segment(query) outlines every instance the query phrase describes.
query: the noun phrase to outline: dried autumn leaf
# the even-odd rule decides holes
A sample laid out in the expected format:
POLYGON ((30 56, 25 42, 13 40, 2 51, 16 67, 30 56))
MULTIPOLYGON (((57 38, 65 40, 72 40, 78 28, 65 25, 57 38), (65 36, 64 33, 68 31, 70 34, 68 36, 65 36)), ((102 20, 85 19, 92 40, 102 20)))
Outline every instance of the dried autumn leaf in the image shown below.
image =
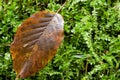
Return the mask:
POLYGON ((50 11, 42 11, 32 15, 31 17, 24 21, 20 27, 18 29, 14 37, 14 40, 11 45, 10 50, 12 57, 13 61, 13 65, 16 72, 17 73, 17 77, 24 78, 30 76, 34 74, 43 68, 54 56, 58 48, 59 48, 60 44, 63 39, 63 23, 64 23, 63 19, 61 15, 50 11))

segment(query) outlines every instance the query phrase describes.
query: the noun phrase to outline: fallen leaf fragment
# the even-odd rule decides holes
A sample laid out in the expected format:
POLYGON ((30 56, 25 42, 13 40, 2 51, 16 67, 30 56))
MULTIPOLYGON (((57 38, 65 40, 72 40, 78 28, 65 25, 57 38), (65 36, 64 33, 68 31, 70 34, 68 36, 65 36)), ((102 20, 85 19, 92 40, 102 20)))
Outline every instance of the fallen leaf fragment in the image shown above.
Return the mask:
POLYGON ((24 78, 30 76, 34 74, 46 66, 49 61, 53 58, 63 39, 63 27, 64 21, 61 15, 60 14, 49 11, 41 11, 39 12, 34 14, 29 18, 25 20, 17 30, 17 31, 14 37, 14 40, 11 45, 10 50, 12 56, 14 69, 16 71, 18 79, 19 78, 24 78))

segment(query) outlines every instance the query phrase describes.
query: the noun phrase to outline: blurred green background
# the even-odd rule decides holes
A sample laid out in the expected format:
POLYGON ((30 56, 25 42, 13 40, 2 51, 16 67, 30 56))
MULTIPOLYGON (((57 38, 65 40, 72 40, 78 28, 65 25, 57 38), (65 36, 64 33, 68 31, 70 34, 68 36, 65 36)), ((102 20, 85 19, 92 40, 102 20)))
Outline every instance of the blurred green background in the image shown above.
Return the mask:
MULTIPOLYGON (((46 67, 35 75, 31 77, 29 77, 23 80, 119 80, 120 78, 120 4, 119 0, 67 0, 66 4, 59 13, 62 15, 65 21, 64 28, 64 33, 65 35, 64 40, 61 45, 57 53, 52 61, 50 61, 46 67)), ((12 65, 12 61, 9 49, 10 48, 10 44, 13 40, 14 33, 15 33, 19 25, 26 19, 36 12, 48 9, 52 11, 56 12, 65 1, 66 0, 0 0, 0 80, 14 80, 16 76, 12 65)))

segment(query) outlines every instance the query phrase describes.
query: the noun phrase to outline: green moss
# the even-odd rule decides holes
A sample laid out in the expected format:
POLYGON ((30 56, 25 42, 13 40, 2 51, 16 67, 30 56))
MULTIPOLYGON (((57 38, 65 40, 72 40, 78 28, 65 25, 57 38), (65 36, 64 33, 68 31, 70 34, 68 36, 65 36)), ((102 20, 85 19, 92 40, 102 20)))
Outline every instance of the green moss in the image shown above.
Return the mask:
MULTIPOLYGON (((120 11, 119 0, 113 0, 115 1, 107 0, 109 1, 101 0, 68 0, 68 1, 61 11, 59 12, 64 18, 65 22, 64 31, 65 37, 63 42, 57 53, 52 61, 42 70, 34 76, 26 79, 24 80, 33 80, 31 79, 40 80, 118 80, 120 77, 120 46, 119 48, 120 40, 120 11)), ((34 13, 41 10, 48 9, 55 12, 57 11, 61 4, 63 4, 62 0, 53 0, 47 1, 45 0, 41 2, 40 0, 36 0, 32 1, 33 0, 26 1, 28 0, 22 0, 24 1, 19 0, 13 1, 11 0, 7 2, 3 1, 0 1, 0 80, 14 80, 16 76, 12 66, 12 61, 10 56, 9 45, 13 40, 13 36, 16 31, 17 28, 21 23, 24 20, 34 13)))

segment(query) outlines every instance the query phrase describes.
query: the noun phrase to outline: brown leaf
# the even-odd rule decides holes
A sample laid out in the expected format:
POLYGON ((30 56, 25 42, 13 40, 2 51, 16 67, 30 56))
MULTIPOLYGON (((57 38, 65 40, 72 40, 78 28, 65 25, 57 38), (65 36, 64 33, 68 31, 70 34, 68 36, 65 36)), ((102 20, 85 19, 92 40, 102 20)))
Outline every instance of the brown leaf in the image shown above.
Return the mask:
POLYGON ((16 33, 14 37, 14 40, 11 45, 10 50, 12 57, 13 61, 13 65, 18 77, 23 78, 30 76, 34 74, 40 70, 45 67, 45 66, 54 56, 56 52, 59 47, 61 42, 63 39, 63 23, 64 23, 63 19, 61 15, 50 11, 42 11, 35 14, 34 14, 29 18, 25 20, 19 28, 18 28, 16 33))

